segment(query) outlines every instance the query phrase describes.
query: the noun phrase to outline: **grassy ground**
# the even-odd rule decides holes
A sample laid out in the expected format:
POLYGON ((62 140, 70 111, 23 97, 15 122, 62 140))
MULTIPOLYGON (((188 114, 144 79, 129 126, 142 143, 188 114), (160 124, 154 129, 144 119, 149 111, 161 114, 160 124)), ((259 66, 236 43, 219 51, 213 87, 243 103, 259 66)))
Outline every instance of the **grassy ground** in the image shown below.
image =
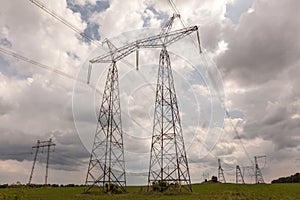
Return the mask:
POLYGON ((149 193, 141 191, 141 187, 137 186, 131 186, 126 188, 129 193, 123 194, 117 194, 111 195, 99 193, 82 194, 84 188, 80 187, 49 188, 12 188, 0 189, 0 199, 3 200, 74 200, 92 200, 101 199, 106 200, 111 199, 145 200, 149 199, 162 200, 169 200, 173 199, 184 200, 190 199, 197 200, 197 199, 204 200, 229 200, 233 199, 256 200, 262 199, 273 200, 300 200, 300 184, 284 184, 246 185, 224 184, 195 184, 193 187, 193 193, 182 193, 178 194, 172 193, 149 193))

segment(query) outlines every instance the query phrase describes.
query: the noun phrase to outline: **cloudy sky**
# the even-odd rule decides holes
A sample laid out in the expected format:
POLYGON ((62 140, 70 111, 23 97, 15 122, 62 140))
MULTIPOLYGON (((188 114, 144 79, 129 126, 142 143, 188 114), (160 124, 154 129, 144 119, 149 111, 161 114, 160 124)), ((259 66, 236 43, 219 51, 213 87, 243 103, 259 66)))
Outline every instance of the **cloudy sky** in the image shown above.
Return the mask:
MULTIPOLYGON (((181 116, 184 136, 188 152, 192 182, 200 182, 207 176, 217 175, 217 158, 221 158, 227 182, 235 182, 235 165, 244 167, 253 165, 255 155, 266 155, 266 159, 258 159, 266 182, 282 176, 287 176, 299 171, 300 165, 300 90, 296 88, 300 83, 300 25, 299 0, 276 1, 258 0, 175 0, 175 4, 187 26, 199 25, 200 29, 201 43, 204 53, 199 55, 190 36, 170 47, 170 52, 181 116), (230 117, 226 116, 222 105, 225 105, 230 117)), ((0 183, 27 182, 32 165, 33 156, 31 147, 39 140, 45 140, 52 138, 56 145, 55 151, 51 153, 48 183, 84 183, 85 179, 91 146, 96 126, 96 119, 107 70, 106 65, 97 66, 92 75, 92 85, 96 85, 97 90, 79 81, 86 78, 87 60, 95 56, 105 52, 105 48, 98 47, 84 39, 68 27, 46 13, 28 0, 18 1, 2 0, 0 11, 0 47, 15 52, 50 67, 45 69, 25 62, 5 54, 0 53, 0 183)), ((61 0, 57 1, 43 0, 45 5, 90 37, 100 42, 109 37, 117 47, 126 43, 158 32, 161 27, 174 12, 169 1, 143 0, 122 1, 70 0, 61 0)), ((119 65, 120 87, 126 166, 129 173, 127 179, 129 185, 148 183, 145 174, 148 169, 156 77, 159 51, 142 50, 140 54, 140 71, 134 71, 134 57, 130 56, 119 65)), ((44 178, 46 154, 45 150, 39 154, 32 182, 43 183, 44 178)), ((254 181, 251 170, 245 170, 245 180, 250 183, 254 181)), ((183 28, 178 21, 174 25, 174 29, 183 28)))

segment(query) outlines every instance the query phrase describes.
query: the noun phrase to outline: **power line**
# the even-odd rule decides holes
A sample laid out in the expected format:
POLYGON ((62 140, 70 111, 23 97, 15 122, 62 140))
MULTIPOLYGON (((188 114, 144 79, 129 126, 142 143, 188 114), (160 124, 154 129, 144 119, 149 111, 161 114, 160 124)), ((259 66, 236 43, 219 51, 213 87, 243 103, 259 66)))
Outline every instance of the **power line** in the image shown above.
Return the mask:
MULTIPOLYGON (((28 0, 40 8, 48 14, 56 19, 74 31, 82 37, 86 39, 91 42, 91 44, 95 45, 95 46, 99 47, 106 52, 108 52, 110 51, 103 46, 101 44, 99 41, 93 39, 80 30, 79 28, 75 26, 64 18, 56 13, 56 12, 47 7, 45 4, 38 0, 28 0)), ((124 59, 123 58, 120 62, 130 67, 135 68, 133 65, 124 59)), ((199 45, 200 53, 202 52, 201 48, 200 41, 199 33, 197 32, 198 41, 199 45)), ((187 28, 183 20, 179 17, 182 24, 184 28, 187 28)), ((175 7, 175 12, 179 14, 179 13, 173 1, 174 9, 175 7)), ((145 81, 146 79, 143 74, 140 74, 141 78, 142 77, 145 81)), ((153 85, 152 88, 155 92, 155 89, 153 85)), ((194 38, 192 38, 195 44, 196 45, 194 38)), ((82 80, 80 81, 79 79, 80 83, 82 80)))
POLYGON ((38 0, 28 0, 30 1, 37 6, 53 17, 58 20, 65 25, 77 33, 82 37, 86 39, 92 43, 93 44, 97 46, 101 46, 101 45, 98 41, 94 40, 87 35, 78 28, 65 19, 59 15, 54 11, 47 7, 45 4, 38 0))
MULTIPOLYGON (((92 39, 91 37, 86 34, 77 27, 58 14, 54 11, 47 7, 45 4, 38 0, 28 0, 31 2, 56 19, 72 30, 74 31, 82 37, 86 39, 91 42, 91 44, 95 45, 95 46, 99 47, 107 52, 108 52, 108 49, 104 48, 101 43, 97 40, 92 39)), ((121 62, 129 66, 134 67, 133 65, 124 60, 121 62)))
MULTIPOLYGON (((245 153, 249 161, 253 164, 253 162, 250 157, 250 156, 245 147, 238 132, 236 128, 232 122, 233 121, 230 121, 231 125, 233 128, 235 133, 238 138, 245 153)), ((180 16, 179 10, 177 8, 173 0, 170 0, 168 1, 176 14, 180 16)), ((223 106, 223 107, 225 111, 227 117, 231 119, 231 117, 228 111, 225 106, 225 102, 223 106)), ((184 28, 186 28, 186 25, 181 17, 179 17, 180 20, 184 28)), ((204 55, 205 61, 208 67, 208 62, 205 56, 204 55)), ((195 44, 196 44, 194 39, 191 35, 191 38, 195 44)), ((216 157, 215 154, 214 156, 216 157)), ((225 129, 224 130, 225 132, 225 129)))
MULTIPOLYGON (((100 44, 99 41, 93 39, 80 30, 79 28, 75 26, 64 18, 56 13, 56 12, 47 7, 45 4, 38 0, 28 0, 31 2, 56 19, 77 33, 82 37, 86 39, 92 43, 93 44, 101 48, 107 52, 109 51, 100 44)), ((168 1, 171 3, 172 7, 174 7, 175 12, 179 14, 178 10, 172 0, 168 1)), ((125 60, 121 60, 121 62, 131 67, 135 67, 127 61, 125 60)), ((180 20, 185 29, 186 27, 186 26, 183 20, 183 19, 180 18, 180 20)), ((200 42, 200 38, 199 40, 199 44, 200 52, 201 52, 200 42)), ((191 39, 194 41, 195 45, 197 45, 195 42, 194 38, 191 39)), ((199 39, 199 34, 198 36, 199 39)), ((198 34, 200 33, 196 33, 198 34)))
MULTIPOLYGON (((91 42, 91 44, 95 45, 95 46, 99 47, 106 52, 109 52, 109 50, 103 46, 102 45, 99 41, 93 39, 80 30, 80 29, 59 15, 54 11, 47 7, 45 4, 38 0, 28 0, 30 1, 34 4, 40 8, 48 14, 56 19, 69 28, 74 31, 82 37, 86 39, 91 42)), ((119 61, 126 65, 130 67, 135 68, 132 64, 127 61, 123 59, 123 60, 119 61)), ((145 75, 140 74, 145 81, 147 79, 143 76, 145 75)), ((155 91, 155 89, 153 86, 153 90, 155 91)))
MULTIPOLYGON (((96 86, 89 84, 88 85, 86 84, 86 80, 80 79, 79 79, 64 72, 56 69, 53 68, 55 67, 51 67, 47 65, 40 63, 32 59, 26 57, 11 50, 10 50, 0 47, 0 53, 11 56, 17 59, 31 64, 38 67, 55 73, 61 76, 72 80, 77 81, 83 84, 84 84, 93 89, 99 94, 101 94, 101 93, 96 87, 96 86)), ((139 126, 144 128, 142 124, 141 124, 133 118, 132 117, 132 121, 134 121, 139 126)), ((155 91, 155 88, 152 86, 153 91, 155 91)), ((145 80, 145 78, 141 73, 141 75, 145 80)), ((128 115, 126 112, 122 114, 128 115)), ((10 153, 8 154, 13 154, 14 156, 14 153, 10 153)), ((132 137, 134 136, 128 135, 132 137)), ((125 134, 127 133, 125 132, 124 132, 125 134)), ((2 155, 1 152, 0 155, 2 155)))
MULTIPOLYGON (((253 164, 254 164, 251 158, 244 145, 238 132, 236 128, 232 122, 233 121, 230 121, 231 125, 233 128, 236 135, 239 140, 242 147, 249 161, 253 164)), ((180 15, 179 11, 176 6, 173 0, 168 0, 168 1, 170 4, 175 13, 180 16, 180 15)), ((225 111, 226 115, 230 120, 231 118, 231 117, 228 111, 225 106, 225 103, 223 103, 223 107, 225 111)), ((186 26, 182 18, 180 17, 180 20, 183 26, 186 27, 186 26)), ((208 62, 205 56, 204 55, 205 61, 208 67, 208 62)), ((192 39, 195 44, 195 41, 193 37, 192 39)))
MULTIPOLYGON (((236 127, 231 120, 229 120, 231 125, 232 126, 237 137, 238 138, 241 145, 249 161, 250 161, 252 165, 254 164, 246 148, 245 147, 245 146, 240 136, 236 127)), ((226 115, 229 119, 232 119, 227 109, 226 110, 225 105, 224 103, 224 108, 226 115)))
POLYGON ((33 153, 31 152, 11 152, 13 153, 7 152, 0 152, 0 156, 12 156, 25 155, 29 155, 33 153))
MULTIPOLYGON (((173 0, 168 0, 172 8, 176 14, 177 16, 178 14, 181 23, 184 28, 186 28, 187 27, 185 23, 181 17, 179 16, 181 16, 178 9, 177 8, 173 0)), ((231 121, 230 121, 233 128, 234 128, 235 132, 241 143, 245 153, 252 164, 254 164, 253 163, 242 141, 241 140, 241 139, 236 128, 231 121)), ((227 110, 224 103, 223 109, 224 108, 225 111, 228 118, 231 118, 228 111, 227 110)), ((216 156, 210 151, 208 149, 205 145, 205 144, 202 145, 208 150, 209 154, 213 155, 216 159, 218 157, 216 156)), ((193 41, 193 43, 197 45, 197 44, 191 34, 190 36, 193 41)), ((208 67, 208 62, 204 54, 204 60, 208 67)), ((223 163, 233 169, 235 168, 227 164, 223 161, 223 163)), ((199 35, 196 35, 198 36, 198 39, 200 42, 199 35)), ((200 53, 202 53, 201 47, 200 49, 200 53)), ((198 31, 197 33, 199 34, 198 31)), ((225 132, 225 129, 224 130, 225 132)))
MULTIPOLYGON (((254 164, 251 158, 251 157, 248 152, 242 140, 236 127, 231 120, 229 120, 231 127, 233 127, 234 132, 238 139, 240 144, 242 147, 244 152, 248 159, 251 163, 253 166, 254 164)), ((218 94, 218 97, 225 112, 225 114, 228 119, 232 119, 229 112, 226 107, 225 103, 218 94)), ((204 59, 204 63, 205 61, 206 66, 209 66, 208 61, 205 53, 203 57, 204 59)), ((214 79, 211 79, 211 80, 215 86, 217 85, 214 79)), ((229 133, 224 129, 223 129, 225 133, 229 133)))
MULTIPOLYGON (((19 60, 21 60, 25 62, 29 63, 40 68, 47 70, 51 72, 53 72, 61 76, 72 80, 77 81, 81 83, 86 84, 86 81, 82 79, 79 79, 62 71, 58 70, 53 67, 51 67, 47 65, 43 64, 32 59, 26 57, 11 50, 10 50, 0 47, 0 53, 2 53, 13 57, 19 60)), ((97 93, 100 93, 98 89, 94 86, 90 84, 89 83, 88 87, 92 87, 91 88, 96 90, 97 93)))
POLYGON ((85 81, 78 79, 75 78, 75 77, 68 74, 64 72, 53 68, 44 64, 42 64, 34 60, 28 58, 10 50, 0 47, 0 52, 5 54, 8 55, 9 55, 18 59, 34 65, 47 70, 50 71, 51 71, 57 74, 65 77, 70 79, 85 83, 85 81))
MULTIPOLYGON (((29 0, 50 15, 77 33, 84 38, 91 42, 91 43, 104 49, 107 51, 99 42, 91 38, 83 32, 80 29, 73 25, 62 17, 52 10, 46 7, 47 6, 40 1, 36 0, 29 0)), ((238 138, 243 148, 245 153, 252 164, 253 164, 252 160, 250 158, 249 154, 246 149, 243 143, 235 126, 231 123, 238 138)), ((53 69, 49 67, 52 71, 63 76, 67 77, 80 82, 85 83, 85 81, 77 79, 65 73, 58 70, 53 69)), ((48 66, 38 63, 36 61, 24 59, 21 58, 13 55, 15 57, 35 65, 43 68, 47 68, 48 66)), ((169 2, 176 14, 180 14, 173 0, 169 0, 169 2)), ((181 24, 186 28, 186 25, 182 18, 180 17, 181 24)), ((122 62, 127 65, 134 67, 133 65, 124 60, 122 62)), ((231 118, 228 112, 224 106, 225 111, 228 118, 231 118)), ((193 42, 197 45, 194 38, 192 37, 193 42)))
MULTIPOLYGON (((170 4, 173 10, 176 14, 177 15, 179 16, 179 19, 181 23, 184 28, 187 28, 187 26, 183 19, 182 18, 179 12, 179 11, 176 6, 173 0, 168 0, 168 1, 170 4)), ((196 47, 199 45, 200 54, 201 52, 202 54, 201 44, 200 46, 200 41, 199 30, 197 33, 198 41, 198 45, 197 43, 197 39, 195 39, 192 35, 188 36, 192 39, 193 42, 196 47)))

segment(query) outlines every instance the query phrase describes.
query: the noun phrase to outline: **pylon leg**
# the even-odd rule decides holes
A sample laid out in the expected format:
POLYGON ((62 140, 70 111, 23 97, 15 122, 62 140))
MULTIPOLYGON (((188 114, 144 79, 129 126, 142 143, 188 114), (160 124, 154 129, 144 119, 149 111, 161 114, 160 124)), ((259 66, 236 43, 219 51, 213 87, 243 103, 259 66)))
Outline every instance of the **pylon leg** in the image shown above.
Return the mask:
POLYGON ((33 174, 35 166, 35 165, 37 158, 37 153, 38 155, 40 141, 38 139, 37 142, 35 154, 32 168, 30 175, 29 181, 28 184, 31 184, 33 174))

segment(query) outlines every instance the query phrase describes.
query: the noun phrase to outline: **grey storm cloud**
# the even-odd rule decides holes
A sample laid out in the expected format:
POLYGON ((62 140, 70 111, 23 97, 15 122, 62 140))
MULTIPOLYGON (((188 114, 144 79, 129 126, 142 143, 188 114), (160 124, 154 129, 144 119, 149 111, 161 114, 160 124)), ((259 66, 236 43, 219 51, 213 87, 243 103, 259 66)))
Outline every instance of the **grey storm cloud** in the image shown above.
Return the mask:
POLYGON ((13 105, 10 103, 6 101, 2 98, 0 96, 0 115, 4 115, 9 113, 13 108, 13 105))
MULTIPOLYGON (((230 11, 224 10, 229 1, 209 0, 200 1, 192 0, 188 2, 176 2, 178 8, 188 24, 193 25, 203 22, 202 16, 212 19, 200 26, 201 41, 204 48, 212 53, 217 65, 223 76, 224 83, 233 82, 241 92, 231 92, 235 88, 225 87, 226 98, 231 104, 229 112, 237 111, 241 113, 234 120, 240 120, 239 133, 251 156, 257 153, 268 154, 271 161, 281 161, 294 160, 299 153, 300 111, 299 89, 300 59, 300 15, 299 10, 300 2, 296 0, 276 1, 254 0, 252 7, 254 12, 244 12, 235 24, 226 17, 230 11), (228 44, 226 52, 217 53, 221 40, 228 44), (195 7, 195 12, 190 12, 191 7, 195 7), (279 153, 273 154, 275 148, 279 153), (258 138, 260 143, 256 144, 258 138)), ((25 161, 32 161, 33 157, 31 146, 35 145, 37 139, 46 140, 51 137, 56 144, 55 152, 51 152, 50 164, 52 168, 62 173, 73 172, 87 167, 89 153, 81 142, 79 136, 92 139, 96 126, 95 121, 98 110, 94 107, 86 109, 89 104, 99 104, 99 95, 88 102, 84 93, 78 97, 78 110, 72 110, 72 81, 59 78, 56 74, 38 69, 28 64, 5 57, 5 62, 0 62, 0 117, 1 121, 0 132, 0 161, 17 160, 21 165, 25 161), (78 118, 85 125, 82 133, 76 133, 72 111, 79 112, 78 118)), ((91 45, 80 39, 69 29, 27 1, 11 1, 7 0, 2 2, 0 10, 0 44, 12 49, 38 61, 53 66, 59 66, 59 69, 70 75, 76 74, 83 61, 91 51, 91 45)), ((76 6, 76 1, 44 1, 48 5, 75 25, 96 38, 111 37, 129 29, 142 28, 146 17, 149 25, 158 28, 172 10, 167 1, 151 1, 151 6, 157 11, 153 13, 143 1, 115 2, 96 3, 96 8, 89 13, 85 10, 95 5, 89 2, 85 7, 76 6), (131 9, 124 10, 124 6, 131 9)), ((127 105, 122 105, 122 110, 126 167, 133 172, 148 170, 149 154, 153 112, 149 104, 155 100, 148 99, 139 107, 129 98, 131 94, 121 93, 128 98, 127 105), (129 114, 140 117, 133 121, 129 114), (139 130, 139 123, 144 126, 139 130)), ((188 152, 195 180, 200 179, 200 171, 208 170, 215 173, 217 164, 217 155, 227 160, 230 164, 246 160, 239 138, 231 131, 222 135, 210 153, 205 157, 199 158, 202 137, 188 152)), ((183 121, 189 117, 198 118, 198 115, 191 116, 192 108, 188 98, 184 98, 188 93, 182 88, 176 88, 177 95, 182 97, 183 121)), ((194 134, 194 126, 182 131, 188 136, 188 131, 194 134)), ((122 82, 122 88, 133 82, 122 82)), ((66 176, 59 180, 73 180, 66 176)), ((200 109, 201 117, 207 113, 200 109)), ((206 135, 198 130, 201 136, 206 135)), ((278 175, 278 171, 271 176, 278 175)), ((79 172, 84 175, 86 171, 79 172)))
MULTIPOLYGON (((1 129, 0 152, 0 159, 5 160, 10 159, 20 161, 33 161, 34 154, 36 149, 31 147, 36 145, 37 139, 41 141, 45 141, 51 138, 56 145, 55 147, 51 147, 50 160, 50 167, 54 169, 65 170, 69 171, 76 170, 84 164, 85 164, 82 160, 89 157, 89 153, 83 146, 76 132, 67 132, 57 131, 49 132, 39 136, 33 135, 15 130, 5 130, 1 129)), ((45 147, 39 149, 38 160, 39 162, 44 163, 46 162, 46 153, 47 149, 45 147)))
POLYGON ((270 2, 265 0, 256 0, 252 7, 254 11, 249 13, 245 13, 241 16, 240 23, 230 30, 226 32, 231 34, 224 34, 224 41, 228 43, 228 50, 217 58, 217 62, 223 73, 224 79, 233 81, 242 88, 246 89, 244 93, 237 93, 229 95, 228 98, 234 102, 233 107, 241 109, 246 114, 244 128, 241 137, 246 140, 251 141, 256 138, 260 138, 266 141, 271 141, 274 145, 275 149, 280 150, 299 147, 300 119, 291 117, 299 112, 299 90, 298 86, 300 82, 298 78, 299 74, 300 52, 300 30, 299 26, 300 22, 300 16, 298 9, 300 2, 294 0, 270 2))
POLYGON ((55 132, 51 132, 47 133, 48 137, 54 138, 53 139, 56 144, 55 152, 51 158, 52 164, 56 165, 56 169, 75 170, 77 170, 80 166, 84 164, 83 160, 88 158, 89 157, 89 153, 84 147, 82 144, 80 139, 75 131, 64 131, 66 132, 58 131, 53 131, 55 132))
POLYGON ((0 153, 0 159, 4 160, 9 159, 14 159, 20 161, 27 160, 31 160, 32 155, 30 154, 32 153, 31 146, 32 146, 34 141, 35 141, 35 136, 31 135, 28 135, 23 132, 11 129, 9 130, 1 128, 0 153))
POLYGON ((224 39, 228 44, 228 49, 217 61, 218 66, 222 68, 223 72, 225 73, 225 77, 232 78, 239 81, 239 84, 248 85, 248 84, 255 85, 263 83, 276 78, 289 67, 299 60, 300 43, 299 34, 300 30, 299 26, 300 22, 300 14, 298 10, 300 3, 299 1, 293 0, 271 2, 264 0, 255 0, 253 6, 254 12, 250 13, 245 13, 241 16, 240 23, 236 26, 234 30, 229 31, 228 34, 224 35, 224 39))

